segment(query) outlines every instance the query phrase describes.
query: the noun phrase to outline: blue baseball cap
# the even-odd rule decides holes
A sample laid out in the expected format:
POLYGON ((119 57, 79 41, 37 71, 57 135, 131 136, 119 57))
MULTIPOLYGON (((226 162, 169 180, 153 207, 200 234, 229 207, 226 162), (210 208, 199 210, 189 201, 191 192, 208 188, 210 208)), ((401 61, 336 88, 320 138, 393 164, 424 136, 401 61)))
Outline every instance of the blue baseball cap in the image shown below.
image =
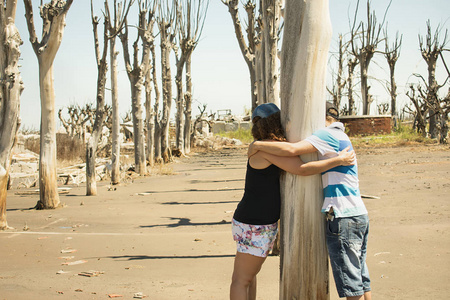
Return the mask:
POLYGON ((266 118, 275 113, 279 112, 281 110, 273 103, 263 103, 255 108, 252 115, 252 120, 256 117, 266 118))

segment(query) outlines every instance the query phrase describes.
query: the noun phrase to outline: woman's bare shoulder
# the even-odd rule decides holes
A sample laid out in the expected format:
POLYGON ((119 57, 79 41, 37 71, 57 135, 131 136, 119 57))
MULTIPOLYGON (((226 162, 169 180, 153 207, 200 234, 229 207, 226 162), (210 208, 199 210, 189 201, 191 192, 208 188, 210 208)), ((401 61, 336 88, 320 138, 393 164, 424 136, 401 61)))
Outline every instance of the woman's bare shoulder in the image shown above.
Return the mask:
POLYGON ((261 152, 257 152, 256 154, 252 155, 249 159, 249 164, 252 168, 257 169, 262 169, 266 168, 271 165, 271 162, 270 162, 261 155, 261 152))

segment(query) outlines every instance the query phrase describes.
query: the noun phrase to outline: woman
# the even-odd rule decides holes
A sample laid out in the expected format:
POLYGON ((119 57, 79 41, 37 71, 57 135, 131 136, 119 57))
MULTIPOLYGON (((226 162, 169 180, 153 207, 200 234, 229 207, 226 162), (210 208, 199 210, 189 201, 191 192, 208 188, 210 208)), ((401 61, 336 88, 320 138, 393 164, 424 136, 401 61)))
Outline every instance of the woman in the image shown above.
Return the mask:
MULTIPOLYGON (((234 214, 232 227, 233 237, 237 244, 237 251, 234 263, 234 268, 230 290, 230 300, 256 300, 256 276, 272 247, 278 230, 278 222, 280 215, 280 185, 279 181, 280 169, 294 174, 306 176, 320 173, 332 168, 342 165, 352 165, 355 157, 353 150, 349 152, 347 147, 337 157, 325 160, 305 163, 298 157, 283 157, 261 152, 257 152, 248 158, 244 195, 234 214)), ((266 103, 258 106, 254 111, 252 117, 252 134, 255 140, 265 140, 284 141, 285 139, 280 120, 280 111, 274 103, 266 103)))

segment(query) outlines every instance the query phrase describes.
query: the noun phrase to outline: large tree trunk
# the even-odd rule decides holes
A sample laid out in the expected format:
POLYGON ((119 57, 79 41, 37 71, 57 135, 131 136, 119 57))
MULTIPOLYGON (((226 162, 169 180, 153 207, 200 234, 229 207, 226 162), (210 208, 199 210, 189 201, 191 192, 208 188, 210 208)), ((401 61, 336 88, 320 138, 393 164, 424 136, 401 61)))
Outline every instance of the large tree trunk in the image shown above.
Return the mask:
POLYGON ((142 90, 142 79, 135 80, 130 80, 131 86, 132 105, 133 127, 133 133, 135 156, 135 160, 136 172, 142 176, 146 175, 147 171, 146 170, 145 145, 144 134, 144 124, 142 106, 141 100, 142 90))
POLYGON ((59 195, 57 189, 57 179, 56 134, 55 105, 55 99, 53 81, 53 61, 48 62, 40 58, 39 63, 39 78, 41 105, 40 145, 39 183, 40 193, 40 199, 35 208, 42 209, 53 209, 59 206, 60 202, 59 195))
POLYGON ((176 64, 176 74, 175 79, 177 95, 176 96, 176 121, 175 119, 176 125, 175 131, 176 139, 176 148, 181 151, 182 154, 184 154, 184 122, 185 124, 184 115, 185 101, 184 97, 182 76, 185 65, 185 56, 183 52, 176 64))
POLYGON ((146 122, 146 126, 147 132, 146 141, 147 145, 146 152, 146 158, 149 165, 152 166, 154 165, 154 140, 155 124, 154 113, 153 109, 151 105, 151 97, 152 85, 151 87, 152 81, 150 69, 145 78, 145 84, 144 82, 145 90, 145 100, 146 122))
POLYGON ((0 10, 0 102, 0 198, 0 231, 8 228, 6 217, 6 206, 7 188, 13 148, 15 143, 16 135, 20 125, 19 115, 20 105, 20 96, 23 90, 23 84, 19 69, 19 65, 20 51, 19 47, 22 43, 19 33, 14 23, 15 19, 17 3, 16 1, 8 1, 5 6, 1 3, 0 10))
MULTIPOLYGON (((325 74, 328 50, 331 37, 331 25, 329 15, 328 0, 311 0, 307 1, 287 0, 285 11, 285 28, 283 40, 281 63, 281 104, 282 118, 289 141, 297 141, 305 138, 324 125, 325 121, 325 74)), ((303 177, 290 174, 286 174, 281 181, 282 199, 281 233, 282 233, 280 299, 301 299, 316 300, 329 299, 328 288, 329 281, 327 251, 325 240, 324 218, 321 213, 321 207, 323 202, 322 187, 320 175, 303 177)), ((306 161, 316 158, 315 154, 302 157, 306 161)))
POLYGON ((35 207, 38 209, 53 209, 59 206, 60 202, 57 190, 56 155, 56 132, 55 109, 55 99, 53 81, 53 62, 62 40, 65 24, 65 18, 68 10, 74 0, 55 0, 42 6, 40 15, 43 20, 43 37, 41 42, 38 42, 34 25, 32 4, 30 0, 24 0, 28 30, 30 34, 30 41, 34 51, 38 59, 39 69, 39 77, 41 108, 40 141, 39 185, 40 189, 40 199, 35 207))
POLYGON ((170 114, 172 102, 172 83, 170 61, 170 48, 168 40, 163 39, 161 34, 161 59, 162 75, 163 97, 162 119, 161 126, 161 151, 162 157, 164 162, 169 162, 172 158, 170 150, 169 139, 170 114))
POLYGON ((120 136, 120 116, 119 111, 118 88, 118 83, 117 58, 118 52, 116 52, 115 43, 116 39, 111 37, 110 42, 110 48, 111 86, 112 110, 112 135, 111 174, 111 183, 115 185, 120 183, 120 147, 121 143, 120 136))
MULTIPOLYGON (((155 95, 155 102, 153 111, 154 125, 153 139, 154 151, 154 161, 159 163, 162 161, 161 146, 161 126, 159 112, 160 93, 157 79, 156 64, 156 51, 153 43, 150 47, 152 58, 152 67, 151 71, 152 75, 152 81, 154 89, 155 95)), ((153 165, 153 161, 151 164, 153 165)))

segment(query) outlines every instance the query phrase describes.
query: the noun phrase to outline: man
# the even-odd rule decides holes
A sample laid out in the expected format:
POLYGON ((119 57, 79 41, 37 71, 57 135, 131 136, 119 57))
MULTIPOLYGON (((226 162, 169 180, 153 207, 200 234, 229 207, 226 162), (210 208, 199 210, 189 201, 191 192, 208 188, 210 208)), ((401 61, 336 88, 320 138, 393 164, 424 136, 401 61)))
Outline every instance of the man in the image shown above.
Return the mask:
MULTIPOLYGON (((371 300, 370 280, 366 260, 367 242, 369 227, 368 213, 360 195, 357 168, 357 164, 350 166, 342 166, 331 169, 322 174, 324 201, 322 208, 327 220, 327 227, 326 240, 335 282, 339 297, 347 297, 347 300, 371 300)), ((261 151, 281 156, 294 156, 318 151, 318 155, 320 160, 337 156, 341 150, 352 145, 348 137, 345 133, 343 124, 339 120, 339 113, 337 108, 327 101, 326 112, 326 128, 318 130, 312 135, 304 140, 295 143, 266 141, 254 141, 249 148, 249 156, 261 151)))

